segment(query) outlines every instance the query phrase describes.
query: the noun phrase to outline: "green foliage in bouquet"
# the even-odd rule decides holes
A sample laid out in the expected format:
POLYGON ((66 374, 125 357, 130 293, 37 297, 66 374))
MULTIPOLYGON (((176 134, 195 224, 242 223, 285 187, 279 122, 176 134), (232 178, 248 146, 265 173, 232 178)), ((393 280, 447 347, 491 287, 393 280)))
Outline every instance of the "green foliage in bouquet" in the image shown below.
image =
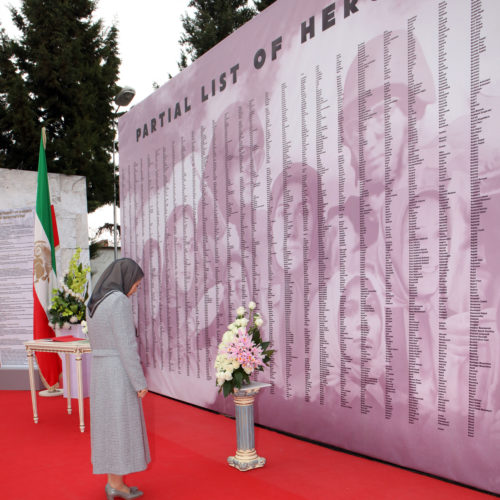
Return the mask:
POLYGON ((236 389, 240 389, 242 385, 250 383, 250 377, 255 370, 264 371, 264 366, 268 366, 274 350, 269 349, 270 342, 264 342, 261 336, 260 328, 264 322, 259 313, 255 311, 256 306, 255 302, 250 302, 248 307, 250 312, 248 316, 244 307, 239 307, 236 312, 236 320, 228 326, 228 330, 224 334, 218 350, 218 354, 215 363, 217 385, 226 398, 236 389))
POLYGON ((85 303, 88 297, 87 274, 91 271, 89 266, 83 267, 82 263, 79 262, 81 250, 79 247, 71 258, 68 271, 61 282, 61 288, 52 290, 52 302, 49 311, 49 321, 54 325, 64 326, 70 324, 79 324, 85 319, 86 307, 85 303))

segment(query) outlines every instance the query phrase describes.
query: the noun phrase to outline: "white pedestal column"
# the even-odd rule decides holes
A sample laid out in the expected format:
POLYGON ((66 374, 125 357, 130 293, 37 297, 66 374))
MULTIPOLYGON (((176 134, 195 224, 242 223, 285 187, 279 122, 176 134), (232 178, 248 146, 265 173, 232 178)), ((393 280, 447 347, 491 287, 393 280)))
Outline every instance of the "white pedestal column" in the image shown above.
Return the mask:
POLYGON ((236 468, 241 471, 245 471, 264 466, 266 459, 258 456, 255 447, 254 422, 253 405, 255 397, 260 390, 271 385, 267 383, 254 382, 235 391, 233 396, 235 405, 236 426, 237 438, 237 450, 234 456, 230 456, 227 460, 229 465, 236 468))

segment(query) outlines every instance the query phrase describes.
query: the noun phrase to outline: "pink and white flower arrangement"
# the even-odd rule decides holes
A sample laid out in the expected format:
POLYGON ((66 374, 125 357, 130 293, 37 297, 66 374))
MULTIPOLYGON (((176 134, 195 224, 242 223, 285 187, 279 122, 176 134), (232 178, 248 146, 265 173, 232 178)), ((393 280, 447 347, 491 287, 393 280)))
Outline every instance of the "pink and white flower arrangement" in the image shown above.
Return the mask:
POLYGON ((262 371, 269 362, 274 351, 269 349, 270 342, 263 342, 260 333, 260 328, 264 322, 256 310, 256 305, 253 301, 248 304, 249 313, 248 318, 246 309, 242 306, 237 309, 235 321, 229 325, 227 330, 223 335, 215 362, 217 385, 226 397, 233 392, 235 388, 241 388, 242 384, 250 383, 250 377, 255 370, 262 371))

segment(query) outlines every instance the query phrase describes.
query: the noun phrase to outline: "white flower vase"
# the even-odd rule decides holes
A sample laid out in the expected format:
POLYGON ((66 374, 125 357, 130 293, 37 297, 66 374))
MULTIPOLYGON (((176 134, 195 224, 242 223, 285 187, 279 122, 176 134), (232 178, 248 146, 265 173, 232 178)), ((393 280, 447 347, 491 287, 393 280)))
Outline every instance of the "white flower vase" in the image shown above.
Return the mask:
MULTIPOLYGON (((68 385, 70 386, 70 390, 71 398, 78 398, 77 372, 76 365, 76 354, 68 354, 70 373, 70 383, 68 384, 66 366, 66 354, 61 354, 63 379, 63 389, 65 399, 67 396, 68 385)), ((86 353, 82 355, 82 376, 83 396, 84 398, 89 397, 90 391, 91 353, 86 353)), ((56 337, 71 335, 77 338, 86 339, 87 335, 83 333, 81 324, 73 324, 68 327, 60 327, 56 328, 56 337)))

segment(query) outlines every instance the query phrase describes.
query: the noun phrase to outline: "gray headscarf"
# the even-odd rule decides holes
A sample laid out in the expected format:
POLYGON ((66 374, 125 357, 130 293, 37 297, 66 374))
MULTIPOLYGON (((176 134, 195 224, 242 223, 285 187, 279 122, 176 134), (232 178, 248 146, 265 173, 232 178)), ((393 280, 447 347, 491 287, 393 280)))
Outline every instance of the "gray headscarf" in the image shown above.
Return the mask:
POLYGON ((99 279, 89 300, 87 306, 87 310, 90 317, 92 317, 99 304, 103 301, 105 297, 114 291, 119 291, 127 295, 134 283, 143 278, 144 274, 140 266, 133 260, 129 258, 121 258, 111 263, 104 271, 99 279))

